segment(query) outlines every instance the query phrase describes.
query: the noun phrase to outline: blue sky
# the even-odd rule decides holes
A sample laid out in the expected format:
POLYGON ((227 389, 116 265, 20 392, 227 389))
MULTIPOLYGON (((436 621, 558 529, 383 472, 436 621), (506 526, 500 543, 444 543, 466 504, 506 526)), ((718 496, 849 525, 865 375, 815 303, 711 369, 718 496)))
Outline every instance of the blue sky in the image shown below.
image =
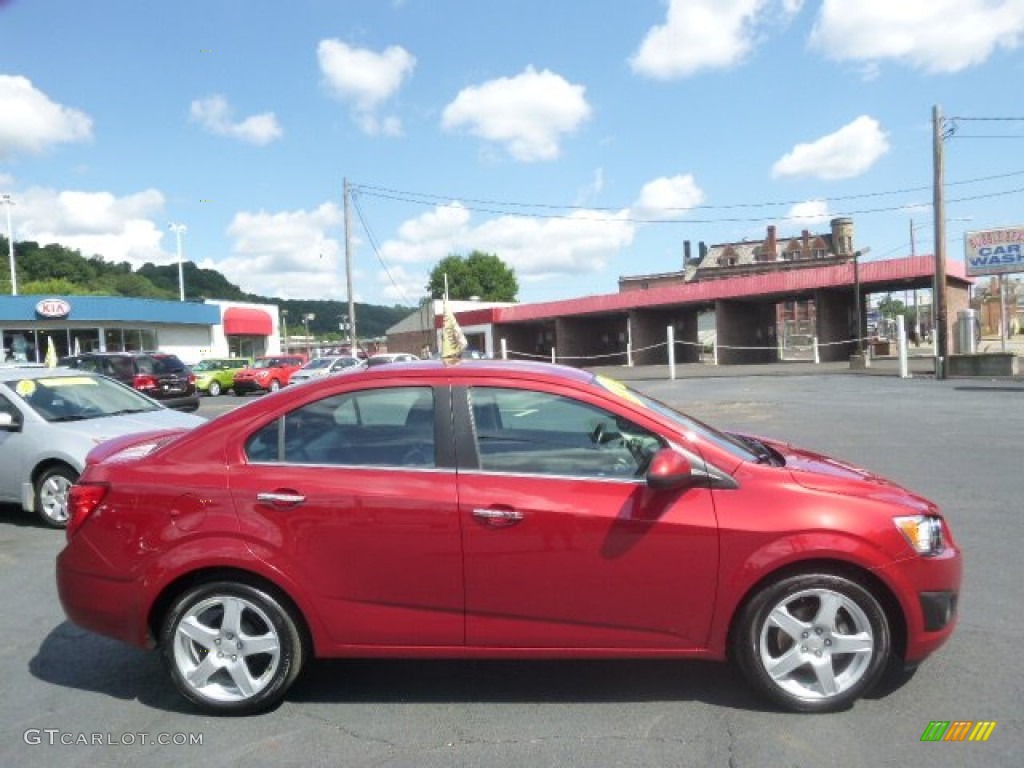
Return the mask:
MULTIPOLYGON (((516 268, 523 302, 616 292, 618 276, 680 269, 684 240, 710 243, 762 238, 769 223, 783 235, 826 230, 832 216, 853 215, 857 244, 878 259, 909 255, 912 220, 918 253, 931 253, 932 107, 939 104, 947 117, 1024 117, 1019 91, 1024 78, 1024 0, 608 0, 604 2, 477 0, 177 0, 171 4, 130 0, 0 0, 0 193, 12 195, 14 239, 58 242, 117 262, 174 264, 177 244, 168 224, 182 223, 184 258, 219 270, 245 290, 274 297, 345 299, 343 185, 346 177, 354 190, 350 227, 356 300, 375 303, 416 303, 432 266, 449 253, 491 252, 516 268)), ((963 231, 1024 224, 1024 121, 958 121, 946 147, 949 254, 961 258, 963 231)))

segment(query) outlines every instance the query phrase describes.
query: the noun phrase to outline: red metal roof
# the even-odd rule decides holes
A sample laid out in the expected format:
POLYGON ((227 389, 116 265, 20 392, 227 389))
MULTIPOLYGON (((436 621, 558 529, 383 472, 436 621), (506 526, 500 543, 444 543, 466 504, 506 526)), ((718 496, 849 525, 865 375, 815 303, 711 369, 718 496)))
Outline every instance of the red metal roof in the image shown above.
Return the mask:
MULTIPOLYGON (((763 274, 733 277, 563 300, 475 310, 457 313, 458 322, 463 326, 493 323, 509 323, 547 320, 566 316, 625 312, 630 309, 664 307, 688 304, 702 304, 737 298, 797 294, 818 289, 852 286, 854 281, 854 268, 852 262, 809 268, 784 270, 763 274)), ((859 263, 860 283, 866 286, 933 277, 935 257, 928 255, 859 263)), ((947 265, 947 278, 968 283, 962 262, 950 261, 947 265)))

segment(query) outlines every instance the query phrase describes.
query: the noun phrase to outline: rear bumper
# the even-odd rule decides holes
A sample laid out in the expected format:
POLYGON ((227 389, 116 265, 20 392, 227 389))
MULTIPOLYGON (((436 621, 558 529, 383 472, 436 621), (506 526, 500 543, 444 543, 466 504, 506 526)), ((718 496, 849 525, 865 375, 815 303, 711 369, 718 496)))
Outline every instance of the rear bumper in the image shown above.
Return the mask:
POLYGON ((140 586, 132 580, 119 580, 98 575, 78 566, 75 560, 82 558, 75 554, 73 545, 61 552, 57 559, 56 580, 59 600, 66 615, 73 623, 87 630, 140 647, 150 647, 154 644, 148 630, 145 617, 140 609, 142 603, 140 586))

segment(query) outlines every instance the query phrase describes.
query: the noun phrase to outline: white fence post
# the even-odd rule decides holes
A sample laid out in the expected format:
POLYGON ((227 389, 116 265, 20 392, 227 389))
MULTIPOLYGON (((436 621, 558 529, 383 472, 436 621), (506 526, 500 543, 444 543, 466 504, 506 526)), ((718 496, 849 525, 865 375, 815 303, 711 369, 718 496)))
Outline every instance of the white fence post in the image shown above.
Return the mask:
POLYGON ((902 315, 897 315, 896 319, 897 323, 897 336, 899 355, 899 364, 900 378, 909 378, 907 340, 905 326, 905 317, 902 315))
POLYGON ((667 330, 668 354, 669 376, 670 380, 675 380, 676 378, 674 338, 674 329, 672 325, 668 325, 667 330))

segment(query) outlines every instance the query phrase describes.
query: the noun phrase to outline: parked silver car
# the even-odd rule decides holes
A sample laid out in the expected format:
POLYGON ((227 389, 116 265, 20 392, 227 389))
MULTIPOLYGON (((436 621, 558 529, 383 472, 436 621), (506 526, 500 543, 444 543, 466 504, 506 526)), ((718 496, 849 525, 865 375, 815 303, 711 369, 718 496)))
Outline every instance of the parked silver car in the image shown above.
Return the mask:
POLYGON ((0 502, 19 503, 26 512, 36 512, 51 527, 65 527, 68 518, 67 492, 82 471, 87 452, 105 440, 122 435, 160 429, 190 428, 204 422, 203 418, 169 409, 129 387, 106 377, 82 370, 17 367, 0 367, 0 502))
POLYGON ((350 355, 338 355, 336 356, 325 356, 311 360, 293 373, 290 379, 291 385, 328 375, 350 370, 354 370, 365 366, 364 361, 350 355))

